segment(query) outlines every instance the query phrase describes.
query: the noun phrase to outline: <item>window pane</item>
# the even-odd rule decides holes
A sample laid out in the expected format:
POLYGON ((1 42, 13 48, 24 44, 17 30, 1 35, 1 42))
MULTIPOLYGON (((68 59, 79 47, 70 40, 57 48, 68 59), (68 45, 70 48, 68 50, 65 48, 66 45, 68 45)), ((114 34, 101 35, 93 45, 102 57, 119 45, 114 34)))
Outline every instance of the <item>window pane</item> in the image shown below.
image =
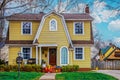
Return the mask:
POLYGON ((75 48, 75 59, 83 59, 83 48, 75 48))
POLYGON ((23 22, 23 34, 30 34, 31 33, 31 29, 32 25, 31 22, 23 22))
POLYGON ((50 30, 52 31, 56 31, 57 29, 57 24, 55 20, 52 20, 50 23, 50 30))
POLYGON ((63 47, 61 50, 61 64, 68 64, 68 53, 67 48, 63 47))
POLYGON ((22 54, 23 52, 23 58, 25 59, 29 59, 30 57, 30 52, 31 54, 30 49, 31 48, 23 48, 22 54))
POLYGON ((81 22, 77 23, 75 23, 75 34, 83 34, 83 23, 81 22))

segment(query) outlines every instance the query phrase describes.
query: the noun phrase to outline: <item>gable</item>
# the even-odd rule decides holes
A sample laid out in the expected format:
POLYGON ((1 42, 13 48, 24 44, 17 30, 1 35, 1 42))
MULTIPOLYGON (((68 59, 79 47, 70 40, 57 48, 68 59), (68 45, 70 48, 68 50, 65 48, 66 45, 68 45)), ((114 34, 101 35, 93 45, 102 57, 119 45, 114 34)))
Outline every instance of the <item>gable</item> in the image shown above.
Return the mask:
POLYGON ((71 39, 69 33, 64 19, 63 16, 55 12, 50 12, 52 13, 47 14, 44 16, 43 17, 37 32, 33 42, 34 44, 36 39, 37 40, 38 40, 39 43, 42 43, 42 41, 46 42, 44 41, 48 42, 52 43, 52 42, 56 43, 54 42, 64 39, 64 40, 60 42, 68 41, 67 42, 67 43, 72 45, 71 39), (49 23, 51 19, 55 19, 57 21, 57 25, 58 29, 57 31, 50 31, 49 29, 49 25, 50 27, 49 23), (48 40, 50 41, 47 41, 48 40))

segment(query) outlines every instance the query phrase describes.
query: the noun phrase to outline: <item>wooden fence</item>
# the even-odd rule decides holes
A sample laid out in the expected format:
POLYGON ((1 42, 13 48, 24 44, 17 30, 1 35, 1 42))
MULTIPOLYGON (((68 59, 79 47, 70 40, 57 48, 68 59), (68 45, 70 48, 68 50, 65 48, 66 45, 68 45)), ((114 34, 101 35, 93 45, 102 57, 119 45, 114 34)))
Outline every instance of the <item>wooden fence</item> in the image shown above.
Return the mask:
POLYGON ((120 60, 106 61, 97 61, 93 60, 91 64, 91 66, 93 70, 97 68, 95 67, 98 67, 98 69, 103 70, 120 70, 120 60))

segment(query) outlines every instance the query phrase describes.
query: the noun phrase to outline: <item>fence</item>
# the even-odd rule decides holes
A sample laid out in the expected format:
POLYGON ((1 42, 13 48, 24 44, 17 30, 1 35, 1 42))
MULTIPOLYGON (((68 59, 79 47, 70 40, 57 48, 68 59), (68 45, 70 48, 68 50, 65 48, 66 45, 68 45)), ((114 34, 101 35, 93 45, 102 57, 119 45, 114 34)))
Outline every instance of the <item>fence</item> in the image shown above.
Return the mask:
POLYGON ((98 69, 103 70, 120 70, 120 60, 116 60, 108 61, 97 61, 93 60, 91 66, 93 70, 97 68, 95 67, 98 67, 98 69))

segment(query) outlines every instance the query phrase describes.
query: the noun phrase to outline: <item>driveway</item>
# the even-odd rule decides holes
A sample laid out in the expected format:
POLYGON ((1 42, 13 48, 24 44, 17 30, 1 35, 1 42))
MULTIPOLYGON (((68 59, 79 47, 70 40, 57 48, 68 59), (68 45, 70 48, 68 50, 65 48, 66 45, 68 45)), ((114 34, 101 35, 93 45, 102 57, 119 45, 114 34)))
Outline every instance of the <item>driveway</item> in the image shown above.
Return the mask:
POLYGON ((96 72, 104 73, 115 77, 119 79, 117 80, 120 80, 120 70, 99 70, 96 72))

